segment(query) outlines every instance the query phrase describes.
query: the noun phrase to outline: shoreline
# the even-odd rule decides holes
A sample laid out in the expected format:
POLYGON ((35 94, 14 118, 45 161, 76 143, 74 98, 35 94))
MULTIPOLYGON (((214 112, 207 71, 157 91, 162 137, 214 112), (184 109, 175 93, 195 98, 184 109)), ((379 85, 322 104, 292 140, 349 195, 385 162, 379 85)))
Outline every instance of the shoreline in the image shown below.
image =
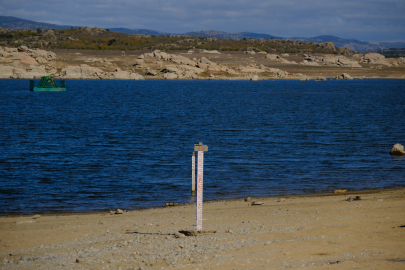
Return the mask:
MULTIPOLYGON (((146 78, 141 81, 276 81, 274 80, 281 81, 300 81, 304 82, 309 81, 342 81, 331 77, 326 77, 326 80, 321 80, 314 78, 310 78, 307 80, 302 80, 298 78, 260 78, 256 80, 251 80, 251 78, 231 78, 233 77, 225 78, 215 78, 215 79, 207 77, 206 78, 190 79, 181 78, 175 79, 156 78, 150 77, 152 78, 146 78)), ((68 78, 68 79, 61 77, 54 77, 55 80, 63 80, 67 81, 72 80, 91 80, 100 81, 107 80, 128 81, 137 81, 133 79, 102 78, 68 78)), ((385 77, 365 78, 361 78, 353 77, 353 80, 376 80, 380 79, 385 80, 404 80, 405 77, 385 77)), ((1 80, 41 80, 41 78, 28 79, 22 78, 1 78, 1 80)), ((317 76, 312 76, 315 77, 317 76)))
POLYGON ((184 230, 195 231, 195 205, 185 205, 125 212, 121 214, 97 213, 84 214, 5 217, 0 217, 0 264, 2 269, 178 269, 278 269, 283 268, 310 269, 401 269, 404 263, 405 235, 405 188, 354 192, 361 200, 348 201, 349 193, 283 197, 259 199, 262 205, 251 206, 251 203, 240 199, 205 202, 203 208, 203 233, 199 233, 195 236, 186 236, 178 231, 184 230))
MULTIPOLYGON (((304 198, 317 197, 340 196, 346 196, 364 194, 372 194, 392 191, 405 190, 405 187, 403 188, 372 189, 362 190, 355 190, 347 191, 343 193, 324 193, 326 192, 318 193, 298 194, 284 195, 262 196, 255 196, 251 195, 252 200, 266 200, 282 198, 304 198)), ((108 209, 103 210, 90 210, 87 212, 62 212, 58 211, 52 212, 44 212, 38 211, 31 214, 25 213, 21 214, 10 214, 0 215, 0 219, 4 217, 27 217, 38 214, 42 216, 67 215, 81 215, 100 214, 104 214, 109 213, 114 210, 108 209)), ((196 201, 191 203, 177 203, 177 205, 169 206, 164 205, 160 206, 152 207, 141 207, 137 209, 119 208, 127 212, 145 211, 155 209, 159 209, 177 207, 185 206, 189 207, 194 205, 195 207, 196 201)), ((203 203, 207 203, 228 202, 243 201, 246 196, 242 196, 240 197, 221 199, 204 200, 203 203)))
POLYGON ((30 49, 24 45, 17 48, 0 47, 0 51, 7 57, 0 66, 1 78, 14 78, 27 79, 40 78, 44 76, 53 76, 59 79, 125 79, 135 80, 156 79, 181 80, 261 80, 288 79, 305 81, 312 80, 325 80, 329 79, 344 80, 371 78, 392 78, 405 79, 405 58, 387 58, 377 53, 353 53, 339 55, 323 53, 303 54, 299 53, 287 54, 274 52, 251 54, 240 51, 224 52, 213 54, 198 50, 193 52, 178 50, 163 51, 157 50, 143 50, 135 51, 128 55, 114 51, 72 50, 56 49, 52 51, 47 51, 40 49, 30 49))

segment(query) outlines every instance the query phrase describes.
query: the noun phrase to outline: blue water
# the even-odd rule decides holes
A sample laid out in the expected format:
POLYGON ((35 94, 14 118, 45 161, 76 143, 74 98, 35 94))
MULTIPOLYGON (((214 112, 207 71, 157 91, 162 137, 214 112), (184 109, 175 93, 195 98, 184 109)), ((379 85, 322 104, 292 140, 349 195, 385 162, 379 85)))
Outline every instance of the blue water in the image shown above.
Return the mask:
POLYGON ((405 159, 390 157, 389 152, 394 143, 405 143, 405 80, 369 80, 310 82, 288 81, 175 81, 67 80, 68 92, 29 92, 29 80, 0 80, 0 137, 0 214, 17 214, 63 212, 85 212, 119 208, 132 209, 160 206, 167 202, 191 202, 196 199, 191 196, 191 157, 194 143, 202 142, 210 147, 204 161, 204 200, 234 198, 246 196, 263 196, 331 192, 336 189, 361 190, 365 189, 405 187, 405 159))

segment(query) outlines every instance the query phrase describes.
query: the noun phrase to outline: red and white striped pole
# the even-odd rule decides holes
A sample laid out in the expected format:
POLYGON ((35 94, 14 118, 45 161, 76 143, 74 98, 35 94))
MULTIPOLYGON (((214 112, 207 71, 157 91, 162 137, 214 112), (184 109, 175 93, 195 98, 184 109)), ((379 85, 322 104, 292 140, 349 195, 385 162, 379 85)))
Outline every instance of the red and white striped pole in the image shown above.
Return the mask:
POLYGON ((195 191, 195 152, 193 152, 192 157, 192 192, 194 195, 195 191))
POLYGON ((198 160, 197 181, 197 192, 196 213, 196 230, 198 231, 202 230, 202 217, 203 195, 203 167, 204 155, 204 151, 208 151, 208 146, 204 145, 203 145, 201 141, 199 144, 194 146, 194 151, 198 151, 198 160))

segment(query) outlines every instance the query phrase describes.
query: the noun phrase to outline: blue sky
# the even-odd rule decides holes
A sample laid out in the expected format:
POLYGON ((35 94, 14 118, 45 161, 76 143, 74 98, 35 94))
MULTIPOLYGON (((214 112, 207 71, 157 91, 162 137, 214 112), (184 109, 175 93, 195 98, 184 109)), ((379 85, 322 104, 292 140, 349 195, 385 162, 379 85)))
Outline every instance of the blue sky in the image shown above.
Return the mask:
POLYGON ((384 41, 405 41, 405 0, 298 0, 257 0, 253 1, 241 0, 192 0, 188 1, 180 0, 152 0, 146 1, 130 0, 0 0, 0 16, 12 16, 35 21, 67 25, 88 26, 108 28, 123 27, 133 29, 150 29, 174 33, 203 30, 215 30, 235 33, 243 31, 269 34, 284 37, 310 37, 320 35, 332 35, 344 38, 355 38, 361 40, 373 42, 384 41))

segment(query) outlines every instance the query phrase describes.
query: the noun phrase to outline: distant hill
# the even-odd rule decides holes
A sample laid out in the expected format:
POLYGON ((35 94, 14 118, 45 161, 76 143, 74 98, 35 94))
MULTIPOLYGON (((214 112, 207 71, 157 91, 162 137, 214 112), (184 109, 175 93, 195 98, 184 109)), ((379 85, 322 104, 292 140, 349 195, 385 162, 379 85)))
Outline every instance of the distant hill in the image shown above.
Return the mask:
POLYGON ((173 35, 170 33, 153 30, 145 29, 137 29, 119 28, 109 28, 109 30, 115 32, 119 32, 129 34, 138 34, 151 35, 162 36, 173 35))
POLYGON ((18 18, 9 16, 0 16, 0 27, 4 28, 8 28, 14 30, 34 30, 38 28, 41 29, 67 29, 73 27, 77 27, 79 26, 58 25, 32 21, 18 18))
POLYGON ((333 42, 336 47, 346 47, 352 50, 354 50, 360 52, 373 51, 388 48, 380 43, 376 43, 361 41, 354 39, 345 39, 334 36, 328 35, 323 35, 321 36, 317 36, 308 38, 302 37, 296 37, 290 38, 297 41, 306 42, 315 42, 319 43, 324 42, 333 42))
MULTIPOLYGON (((208 37, 213 37, 228 40, 239 40, 252 38, 255 39, 285 39, 287 38, 272 35, 249 32, 229 33, 221 31, 211 30, 194 31, 183 33, 172 33, 146 29, 111 28, 109 28, 110 31, 131 34, 139 34, 161 36, 185 36, 208 37)), ((336 47, 341 48, 345 47, 359 52, 376 51, 383 49, 396 48, 405 48, 405 42, 367 42, 354 39, 345 39, 330 35, 321 35, 323 36, 308 37, 293 37, 288 39, 290 39, 302 42, 315 42, 319 43, 328 42, 333 42, 336 47)), ((78 28, 78 26, 60 25, 51 24, 32 21, 9 16, 0 16, 0 27, 15 30, 34 30, 38 28, 41 29, 61 29, 78 28)))
POLYGON ((260 34, 248 32, 233 33, 229 33, 220 31, 212 30, 202 30, 204 31, 199 31, 187 32, 181 35, 183 35, 201 37, 213 37, 222 39, 241 40, 244 38, 249 39, 249 38, 258 39, 269 39, 273 38, 278 39, 283 39, 285 38, 266 34, 260 34))
POLYGON ((405 42, 381 42, 379 43, 383 45, 387 48, 404 49, 405 47, 405 42))

